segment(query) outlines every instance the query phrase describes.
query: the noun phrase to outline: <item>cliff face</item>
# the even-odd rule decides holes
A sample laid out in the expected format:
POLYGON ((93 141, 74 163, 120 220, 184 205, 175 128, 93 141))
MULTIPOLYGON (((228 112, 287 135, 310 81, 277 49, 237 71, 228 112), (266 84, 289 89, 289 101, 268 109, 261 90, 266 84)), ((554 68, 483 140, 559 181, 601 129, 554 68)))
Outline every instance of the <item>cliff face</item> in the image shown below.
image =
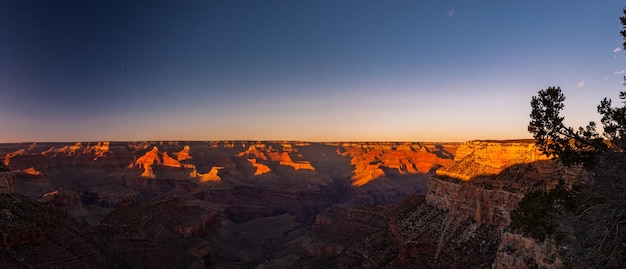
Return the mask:
POLYGON ((504 143, 472 141, 462 144, 457 151, 454 161, 449 165, 437 171, 435 177, 429 182, 427 198, 427 202, 481 222, 506 227, 510 222, 509 213, 516 208, 518 203, 526 193, 536 190, 547 191, 557 186, 561 182, 569 185, 580 176, 580 170, 562 167, 557 161, 550 160, 541 154, 534 143, 516 142, 504 143))
POLYGON ((7 194, 14 193, 15 189, 15 177, 4 164, 5 163, 0 162, 0 194, 7 194))
POLYGON ((90 227, 71 218, 63 210, 53 206, 40 203, 15 193, 12 194, 0 194, 0 268, 204 268, 204 257, 209 254, 208 243, 196 236, 211 230, 217 223, 215 216, 197 208, 186 206, 179 200, 171 197, 152 201, 139 205, 130 203, 113 211, 100 227, 90 227))
MULTIPOLYGON (((560 184, 570 186, 584 176, 581 168, 575 167, 566 168, 556 161, 549 160, 541 154, 533 143, 466 142, 458 148, 454 163, 437 171, 437 176, 430 181, 426 199, 428 203, 448 210, 452 213, 472 219, 480 223, 494 225, 501 230, 509 225, 511 213, 525 194, 535 190, 548 191, 560 184)), ((503 232, 499 239, 498 251, 494 259, 493 268, 558 268, 562 266, 557 254, 557 249, 552 238, 542 242, 513 233, 503 232)))
MULTIPOLYGON (((467 142, 462 144, 410 143, 323 143, 230 141, 214 142, 173 142, 0 144, 0 156, 16 175, 0 171, 0 192, 9 193, 13 190, 64 208, 71 215, 95 225, 101 224, 106 239, 104 256, 116 256, 116 249, 137 253, 151 265, 159 264, 156 253, 166 253, 168 257, 175 257, 177 251, 161 243, 172 240, 185 251, 184 258, 195 264, 253 266, 265 263, 288 265, 299 265, 293 249, 302 248, 311 260, 303 263, 303 267, 364 267, 389 268, 439 265, 450 268, 457 265, 516 267, 526 264, 550 264, 552 257, 547 251, 554 248, 518 235, 503 232, 510 222, 509 214, 528 191, 553 189, 559 182, 569 184, 579 177, 579 170, 565 168, 541 155, 532 142, 467 142), (247 236, 270 230, 280 224, 280 233, 263 235, 267 242, 255 242, 247 236), (384 207, 416 192, 426 196, 396 206, 384 207), (250 243, 245 245, 235 245, 232 235, 250 243), (137 205, 126 206, 127 197, 134 197, 137 205), (182 240, 180 234, 196 239, 182 240), (271 261, 271 254, 282 258, 271 261), (274 246, 269 241, 285 245, 274 246), (176 195, 180 200, 167 198, 176 195), (373 206, 354 206, 367 203, 373 206)), ((137 265, 137 261, 119 260, 118 264, 137 265)))
MULTIPOLYGON (((470 141, 462 143, 457 150, 452 164, 448 165, 444 168, 437 171, 437 176, 449 177, 465 181, 468 181, 474 178, 500 174, 506 169, 516 165, 533 163, 533 162, 549 160, 546 156, 541 154, 537 147, 534 143, 522 142, 494 142, 470 141)), ((548 168, 546 169, 540 169, 539 173, 551 173, 552 169, 548 168)))
POLYGON ((60 209, 47 205, 41 204, 13 192, 12 194, 0 194, 0 268, 118 268, 115 264, 106 256, 94 242, 95 236, 89 232, 89 228, 71 218, 60 209))
POLYGON ((570 185, 581 176, 581 169, 563 167, 558 162, 549 160, 540 154, 533 142, 516 141, 510 142, 486 142, 474 141, 461 144, 456 151, 455 159, 438 170, 428 184, 428 190, 423 202, 409 199, 396 208, 371 209, 367 216, 355 222, 350 221, 351 211, 335 213, 326 211, 318 215, 312 231, 304 241, 304 248, 312 256, 310 268, 323 267, 419 268, 438 267, 453 268, 457 267, 532 268, 536 267, 557 268, 560 264, 553 241, 539 242, 507 231, 510 221, 510 213, 527 192, 538 190, 547 191, 562 183, 570 185), (385 217, 377 217, 381 212, 385 217))
POLYGON ((543 242, 538 242, 535 240, 518 234, 505 232, 501 235, 500 246, 499 244, 497 255, 492 268, 496 269, 517 268, 564 268, 563 264, 557 253, 558 249, 553 239, 548 239, 543 242))
MULTIPOLYGON (((158 262, 156 252, 174 256, 174 251, 159 242, 176 237, 172 230, 190 237, 199 236, 206 240, 183 242, 186 257, 197 263, 202 259, 207 264, 243 264, 250 266, 265 263, 265 255, 280 255, 287 264, 292 264, 305 229, 315 221, 318 213, 334 205, 342 204, 349 207, 363 203, 378 205, 391 204, 410 194, 425 193, 427 182, 437 169, 451 162, 458 144, 412 143, 328 143, 224 141, 202 142, 153 141, 149 142, 104 142, 0 144, 0 157, 16 175, 16 185, 6 184, 0 186, 13 186, 16 191, 39 201, 61 207, 71 216, 95 226, 100 226, 106 238, 104 254, 115 256, 115 248, 125 253, 134 252, 152 266, 158 262), (289 220, 281 234, 267 238, 273 242, 288 244, 290 251, 286 252, 267 243, 250 242, 257 247, 240 246, 251 252, 243 253, 235 248, 230 234, 255 234, 250 231, 266 231, 276 227, 281 220, 289 220), (172 201, 155 204, 153 198, 178 196, 185 203, 199 206, 191 210, 172 201), (189 211, 202 218, 187 220, 175 217, 178 211, 189 211), (139 204, 148 203, 147 207, 137 206, 142 210, 123 208, 130 197, 139 204), (149 207, 169 204, 174 209, 155 212, 149 207), (250 222, 261 226, 252 228, 250 222), (187 255, 189 251, 197 254, 187 255)), ((359 229, 358 221, 368 217, 358 217, 363 211, 353 213, 354 220, 345 219, 359 229)), ((121 260, 120 264, 137 265, 136 261, 121 260)), ((317 248, 313 242, 311 251, 317 248)))
POLYGON ((506 227, 510 222, 509 213, 517 207, 517 203, 523 198, 523 194, 517 193, 513 193, 501 190, 489 190, 468 184, 459 184, 434 178, 429 182, 428 189, 427 201, 436 206, 456 212, 461 215, 472 219, 478 222, 506 227))
POLYGON ((18 192, 39 199, 64 187, 66 192, 75 191, 83 200, 95 204, 113 206, 126 196, 137 196, 143 193, 173 193, 177 194, 215 189, 230 189, 241 187, 317 192, 323 189, 342 187, 335 199, 351 199, 378 204, 396 201, 407 194, 425 191, 427 181, 434 171, 452 161, 457 144, 410 143, 325 143, 226 141, 208 142, 116 142, 0 144, 0 155, 19 179, 16 186, 18 192), (343 187, 344 181, 349 182, 353 187, 343 187))
POLYGON ((338 154, 351 157, 351 164, 354 168, 351 178, 354 186, 362 186, 378 178, 393 175, 405 175, 426 174, 450 163, 454 157, 457 145, 453 144, 413 143, 342 143, 338 150, 338 154))
POLYGON ((316 223, 303 241, 303 248, 310 258, 303 264, 302 268, 485 268, 491 264, 498 246, 500 230, 491 225, 480 223, 458 215, 450 214, 446 210, 424 203, 423 196, 411 196, 392 207, 360 207, 346 210, 338 209, 327 210, 319 215, 316 223))

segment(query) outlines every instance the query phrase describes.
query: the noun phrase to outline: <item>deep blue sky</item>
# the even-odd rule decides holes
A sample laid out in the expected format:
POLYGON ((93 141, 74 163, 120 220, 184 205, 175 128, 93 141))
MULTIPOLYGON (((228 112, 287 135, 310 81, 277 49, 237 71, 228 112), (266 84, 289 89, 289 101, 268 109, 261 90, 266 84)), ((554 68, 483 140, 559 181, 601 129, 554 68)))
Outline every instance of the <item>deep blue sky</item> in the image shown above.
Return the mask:
POLYGON ((0 142, 37 141, 148 140, 221 140, 225 139, 334 141, 341 140, 458 141, 476 139, 528 138, 527 129, 530 98, 539 90, 553 85, 562 86, 567 97, 565 114, 569 123, 579 126, 597 118, 594 108, 604 96, 616 98, 621 86, 625 60, 621 45, 619 16, 626 3, 614 0, 600 1, 381 1, 322 1, 26 1, 0 1, 0 142))

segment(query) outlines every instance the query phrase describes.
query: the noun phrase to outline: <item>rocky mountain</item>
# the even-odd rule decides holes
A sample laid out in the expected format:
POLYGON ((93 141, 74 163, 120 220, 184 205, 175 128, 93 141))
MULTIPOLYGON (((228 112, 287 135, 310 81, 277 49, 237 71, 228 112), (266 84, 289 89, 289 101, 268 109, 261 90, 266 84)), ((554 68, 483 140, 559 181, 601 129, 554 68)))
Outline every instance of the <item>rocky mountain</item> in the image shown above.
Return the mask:
POLYGON ((318 214, 317 219, 305 241, 304 248, 307 252, 309 259, 305 266, 311 268, 474 268, 560 268, 561 264, 553 241, 539 242, 516 232, 510 228, 510 213, 527 193, 538 190, 545 191, 555 188, 559 183, 572 184, 581 177, 582 170, 575 168, 565 168, 556 161, 549 160, 541 155, 533 143, 526 141, 474 141, 461 144, 458 148, 453 162, 438 170, 429 183, 427 195, 410 197, 394 207, 363 207, 346 210, 330 209, 318 214))
POLYGON ((100 226, 92 227, 71 217, 61 208, 48 204, 41 203, 12 191, 15 177, 0 161, 0 183, 5 191, 0 194, 0 268, 205 268, 203 258, 208 254, 208 242, 193 236, 211 229, 212 225, 219 225, 214 216, 197 207, 187 206, 180 199, 173 197, 165 197, 141 204, 135 204, 132 199, 125 200, 107 216, 100 226))
POLYGON ((332 206, 351 207, 361 204, 385 205, 399 201, 407 195, 426 192, 428 181, 437 169, 451 162, 458 144, 412 143, 325 143, 232 141, 209 142, 169 142, 30 143, 18 144, 0 144, 0 156, 16 177, 15 189, 17 193, 45 204, 53 205, 78 221, 95 227, 98 236, 93 243, 100 246, 105 257, 126 257, 109 262, 133 267, 159 264, 152 254, 175 253, 162 244, 163 240, 170 242, 180 234, 191 242, 180 244, 180 251, 204 262, 193 262, 211 267, 251 267, 261 264, 292 264, 300 260, 299 246, 304 234, 315 220, 318 213, 332 206), (246 238, 232 234, 253 234, 270 228, 284 227, 281 233, 267 233, 260 241, 247 239, 246 247, 233 247, 246 238), (180 211, 188 213, 189 217, 180 217, 180 211), (290 234, 289 241, 282 234, 290 234))
POLYGON ((549 241, 538 242, 510 228, 510 213, 527 193, 537 190, 547 191, 561 184, 571 185, 581 177, 581 170, 564 167, 540 154, 532 141, 473 141, 462 143, 325 143, 232 141, 209 142, 170 142, 120 142, 0 144, 0 155, 13 173, 5 172, 4 182, 0 176, 0 190, 7 192, 14 189, 20 197, 54 214, 53 219, 70 219, 83 228, 75 229, 74 235, 99 250, 92 254, 106 266, 142 268, 188 267, 199 268, 425 268, 432 267, 459 268, 532 268, 536 266, 555 268, 560 265, 555 245, 549 241))

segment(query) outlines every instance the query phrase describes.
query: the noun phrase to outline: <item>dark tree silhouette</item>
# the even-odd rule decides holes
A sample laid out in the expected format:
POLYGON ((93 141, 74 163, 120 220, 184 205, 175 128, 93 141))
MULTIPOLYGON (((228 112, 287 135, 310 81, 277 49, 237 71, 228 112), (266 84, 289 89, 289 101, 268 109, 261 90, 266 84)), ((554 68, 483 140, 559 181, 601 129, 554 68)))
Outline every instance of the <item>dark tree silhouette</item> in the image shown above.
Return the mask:
MULTIPOLYGON (((568 264, 575 267, 626 268, 624 257, 626 253, 626 155, 625 151, 626 125, 626 105, 612 107, 611 99, 605 98, 596 109, 602 116, 601 122, 604 130, 601 136, 596 130, 596 124, 591 122, 584 128, 575 129, 564 125, 563 118, 560 114, 564 107, 565 97, 559 87, 551 87, 541 91, 531 99, 532 110, 529 130, 537 140, 537 144, 544 153, 557 159, 567 166, 582 164, 590 176, 579 183, 574 190, 569 190, 570 194, 560 197, 571 197, 573 205, 568 207, 559 206, 563 201, 546 199, 544 208, 552 210, 541 214, 550 216, 546 228, 555 227, 554 234, 562 247, 561 255, 568 264)), ((626 92, 620 92, 620 99, 626 100, 626 92)))
MULTIPOLYGON (((576 129, 564 125, 561 112, 564 108, 565 96, 559 87, 550 87, 539 91, 537 96, 533 96, 531 100, 532 111, 528 130, 532 134, 543 153, 557 159, 567 166, 581 164, 588 173, 589 177, 584 179, 567 194, 559 197, 568 197, 570 206, 564 208, 562 199, 543 199, 548 203, 549 227, 555 227, 554 235, 561 248, 560 253, 567 265, 576 268, 626 268, 626 190, 626 91, 621 91, 619 97, 622 105, 614 107, 610 98, 604 98, 596 109, 601 116, 602 134, 597 131, 595 122, 590 122, 587 126, 576 129)), ((626 40, 626 7, 620 20, 623 28, 620 34, 626 40)), ((626 41, 622 45, 626 51, 626 41)))
MULTIPOLYGON (((620 33, 622 37, 622 38, 626 40, 626 7, 623 11, 624 16, 620 17, 620 19, 623 29, 620 33)), ((623 45, 623 49, 625 49, 626 51, 626 42, 624 42, 623 45)))
MULTIPOLYGON (((529 129, 541 150, 549 156, 559 158, 565 165, 582 164, 589 167, 594 164, 596 156, 609 149, 603 141, 604 139, 597 133, 595 122, 591 122, 584 128, 580 127, 578 130, 565 126, 563 122, 564 118, 560 114, 564 107, 565 97, 559 87, 551 87, 539 91, 537 96, 533 96, 531 100, 532 111, 530 115, 531 119, 529 129)), ((610 106, 610 99, 607 104, 610 106)))

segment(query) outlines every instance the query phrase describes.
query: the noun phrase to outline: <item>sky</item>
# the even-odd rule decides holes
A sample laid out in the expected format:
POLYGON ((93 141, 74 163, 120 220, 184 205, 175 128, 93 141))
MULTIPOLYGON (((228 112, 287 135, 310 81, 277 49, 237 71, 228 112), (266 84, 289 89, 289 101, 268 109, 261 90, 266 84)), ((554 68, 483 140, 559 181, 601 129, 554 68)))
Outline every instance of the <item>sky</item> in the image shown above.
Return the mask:
POLYGON ((623 82, 625 63, 619 18, 626 3, 614 0, 593 1, 569 0, 490 1, 480 0, 371 1, 367 0, 145 1, 0 1, 0 142, 65 141, 218 140, 387 141, 462 141, 480 139, 517 139, 532 138, 527 131, 531 97, 549 86, 561 86, 566 96, 564 115, 568 124, 578 126, 599 118, 595 109, 603 97, 617 98, 623 82))

